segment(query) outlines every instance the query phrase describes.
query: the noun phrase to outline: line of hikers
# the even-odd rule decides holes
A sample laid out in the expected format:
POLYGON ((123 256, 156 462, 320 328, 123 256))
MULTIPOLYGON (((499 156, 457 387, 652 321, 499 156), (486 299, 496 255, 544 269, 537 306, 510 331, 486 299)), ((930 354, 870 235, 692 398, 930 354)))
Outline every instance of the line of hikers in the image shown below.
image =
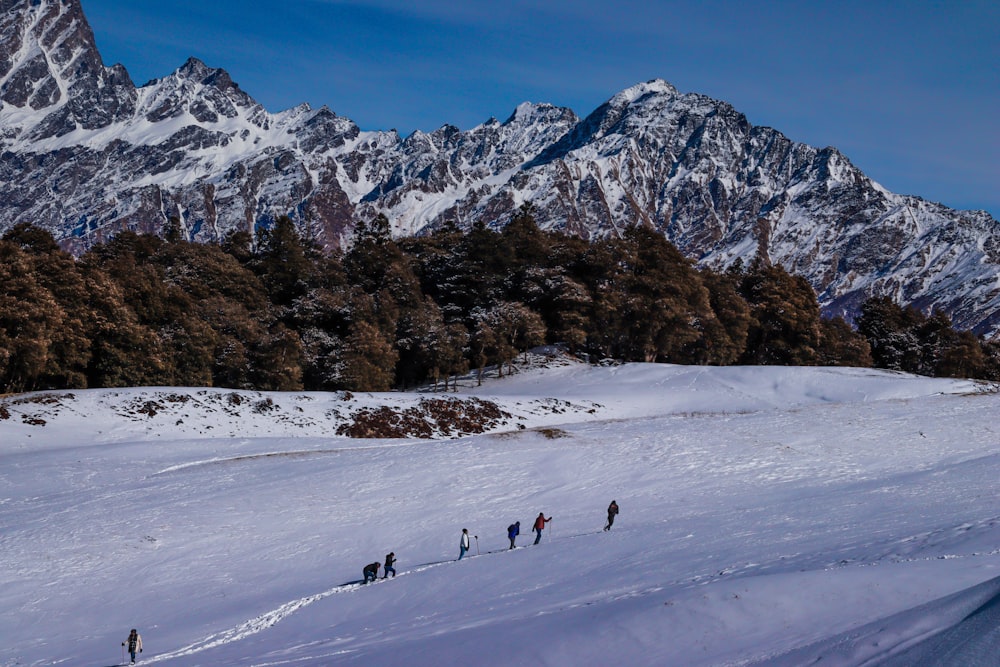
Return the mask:
MULTIPOLYGON (((135 665, 136 653, 142 653, 142 641, 136 629, 132 629, 126 641, 122 642, 123 652, 126 646, 131 658, 131 664, 135 665)), ((545 517, 542 511, 534 521, 532 530, 536 533, 534 544, 539 544, 545 526, 553 517, 545 517)), ((383 564, 377 561, 367 565, 363 568, 364 584, 378 580, 378 570, 383 564)), ((382 580, 388 578, 390 574, 395 578, 396 572, 394 565, 397 559, 393 551, 385 556, 382 580)), ((516 549, 516 539, 520 533, 520 521, 516 522, 508 526, 507 533, 510 544, 509 549, 516 549)), ((608 508, 607 522, 603 530, 609 532, 619 511, 616 501, 612 500, 608 508)), ((460 541, 459 561, 469 551, 471 544, 468 529, 463 529, 460 541)), ((474 536, 477 541, 479 536, 474 536)))
MULTIPOLYGON (((544 512, 540 512, 534 522, 532 530, 537 534, 533 544, 539 544, 546 524, 551 521, 553 517, 545 517, 544 512)), ((462 559, 471 547, 471 538, 476 539, 478 546, 478 536, 470 536, 467 528, 463 528, 460 540, 460 547, 458 560, 462 559)), ((366 565, 363 569, 364 583, 374 582, 378 577, 378 571, 381 563, 377 561, 366 565)), ((516 549, 516 539, 520 533, 520 522, 517 521, 507 527, 507 535, 510 543, 509 550, 516 549)), ((609 532, 619 511, 619 507, 615 500, 612 500, 608 508, 607 522, 603 530, 609 532)), ((395 577, 395 570, 393 566, 396 560, 394 552, 390 552, 385 558, 384 572, 382 579, 388 578, 390 571, 395 577)))

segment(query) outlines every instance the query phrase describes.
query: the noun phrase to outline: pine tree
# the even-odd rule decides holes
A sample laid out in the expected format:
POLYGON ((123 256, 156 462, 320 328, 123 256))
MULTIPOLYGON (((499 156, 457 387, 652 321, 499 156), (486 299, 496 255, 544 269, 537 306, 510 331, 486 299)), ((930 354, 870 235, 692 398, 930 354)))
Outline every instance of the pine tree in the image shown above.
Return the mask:
POLYGON ((702 335, 685 350, 686 362, 697 364, 727 365, 736 362, 745 350, 751 319, 749 306, 739 293, 741 273, 738 267, 732 271, 724 273, 717 273, 708 269, 699 270, 699 276, 709 295, 709 304, 714 317, 704 318, 700 323, 702 335))
POLYGON ((387 339, 378 328, 363 320, 356 320, 352 324, 344 345, 342 357, 342 384, 344 389, 355 391, 389 391, 392 387, 397 354, 391 341, 387 339))
POLYGON ((815 292, 804 278, 791 275, 781 267, 756 263, 742 280, 741 292, 751 308, 751 322, 748 333, 747 348, 741 359, 743 363, 766 365, 815 365, 821 361, 818 350, 820 343, 820 311, 815 292))
POLYGON ((842 317, 827 318, 820 321, 820 343, 818 365, 830 366, 871 367, 873 362, 871 354, 871 348, 866 338, 854 330, 848 322, 842 317))
POLYGON ((29 271, 35 283, 50 294, 59 310, 60 325, 48 338, 47 362, 34 382, 35 388, 86 388, 86 369, 90 356, 89 323, 93 318, 86 285, 76 261, 67 253, 61 250, 49 232, 26 225, 16 225, 3 236, 4 240, 17 245, 26 253, 30 266, 29 271))
POLYGON ((637 225, 626 230, 620 239, 610 239, 596 242, 588 254, 590 285, 594 306, 590 339, 600 355, 636 361, 684 361, 687 349, 703 335, 701 323, 714 318, 709 301, 709 294, 689 261, 661 235, 650 229, 637 225))
POLYGON ((917 329, 922 325, 925 318, 919 311, 911 307, 903 308, 887 297, 871 297, 862 304, 859 315, 855 320, 858 331, 866 338, 870 346, 874 367, 912 372, 918 372, 922 355, 917 329))
POLYGON ((261 233, 257 250, 251 263, 254 272, 260 277, 272 303, 277 306, 285 307, 307 292, 315 278, 314 270, 319 252, 314 244, 302 238, 292 221, 285 215, 276 220, 273 227, 261 233))

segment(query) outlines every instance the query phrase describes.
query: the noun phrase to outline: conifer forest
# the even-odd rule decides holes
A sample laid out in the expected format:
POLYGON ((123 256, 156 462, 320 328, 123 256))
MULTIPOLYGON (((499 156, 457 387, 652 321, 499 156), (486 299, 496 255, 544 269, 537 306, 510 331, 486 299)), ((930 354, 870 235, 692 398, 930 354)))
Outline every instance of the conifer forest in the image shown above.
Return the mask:
POLYGON ((868 298, 853 322, 824 316, 808 281, 762 259, 717 270, 697 267, 655 230, 635 225, 612 237, 589 240, 539 228, 527 204, 500 230, 478 224, 466 231, 448 225, 422 236, 394 239, 384 215, 359 225, 349 248, 329 253, 302 237, 291 220, 283 217, 253 239, 247 231, 231 234, 220 246, 187 242, 176 222, 164 237, 125 232, 76 258, 61 250, 49 233, 24 223, 7 231, 0 246, 0 392, 130 386, 190 386, 289 391, 318 390, 381 391, 427 385, 446 391, 454 378, 494 367, 503 376, 525 350, 548 343, 597 363, 636 361, 713 365, 733 364, 879 367, 933 376, 1000 379, 1000 344, 954 328, 947 315, 926 313, 883 297, 868 298))

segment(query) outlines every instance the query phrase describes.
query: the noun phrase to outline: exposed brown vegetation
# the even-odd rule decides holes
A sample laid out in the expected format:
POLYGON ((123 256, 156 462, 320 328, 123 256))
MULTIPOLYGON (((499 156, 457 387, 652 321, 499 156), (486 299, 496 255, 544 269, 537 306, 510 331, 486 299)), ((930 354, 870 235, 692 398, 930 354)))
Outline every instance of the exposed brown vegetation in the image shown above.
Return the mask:
POLYGON ((424 399, 416 406, 403 409, 382 406, 375 408, 365 408, 353 414, 349 423, 345 423, 337 429, 337 434, 357 438, 428 438, 438 435, 459 435, 481 433, 495 427, 504 420, 510 419, 511 415, 492 402, 478 399, 424 399))

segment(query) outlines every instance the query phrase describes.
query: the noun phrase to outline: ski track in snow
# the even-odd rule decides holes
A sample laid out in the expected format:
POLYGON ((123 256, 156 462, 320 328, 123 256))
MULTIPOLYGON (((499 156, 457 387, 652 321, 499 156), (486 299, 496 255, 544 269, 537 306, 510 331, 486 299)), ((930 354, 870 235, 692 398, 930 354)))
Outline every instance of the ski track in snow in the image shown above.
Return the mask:
POLYGON ((285 604, 278 608, 254 618, 232 629, 212 635, 204 639, 182 648, 171 652, 159 654, 148 659, 147 662, 155 662, 183 657, 244 639, 274 626, 299 610, 315 602, 336 594, 346 592, 360 588, 362 584, 353 581, 318 594, 298 599, 285 604))
MULTIPOLYGON (((242 640, 273 627, 291 615, 316 602, 335 595, 358 591, 364 589, 368 586, 390 583, 393 579, 426 571, 438 567, 451 564, 458 561, 447 560, 419 565, 409 570, 400 571, 388 580, 378 579, 372 584, 366 584, 361 580, 348 582, 317 594, 303 597, 289 602, 273 610, 260 615, 232 629, 215 634, 180 649, 151 657, 145 662, 154 662, 173 659, 190 655, 242 640)), ((467 556, 471 559, 505 552, 501 550, 495 550, 479 554, 467 556)), ((349 653, 351 651, 340 651, 333 655, 349 653)), ((283 664, 281 663, 262 663, 266 664, 283 664)))
POLYGON ((295 458, 318 457, 334 454, 367 450, 378 450, 397 447, 406 447, 421 443, 408 442, 401 444, 384 444, 368 446, 347 447, 331 449, 275 451, 229 457, 223 457, 194 461, 167 467, 148 476, 152 478, 182 471, 210 466, 262 460, 276 458, 295 458))
MULTIPOLYGON (((320 593, 299 598, 258 616, 232 629, 215 634, 180 649, 151 657, 146 662, 155 662, 183 657, 242 640, 273 627, 291 615, 316 602, 334 595, 358 591, 368 586, 359 580, 345 583, 320 593)), ((718 572, 640 589, 605 598, 612 601, 641 597, 659 593, 670 587, 686 583, 703 586, 725 579, 757 576, 766 573, 776 566, 788 566, 789 562, 782 558, 772 563, 753 563, 735 564, 718 572)), ((908 562, 988 557, 1000 555, 1000 548, 991 551, 906 558, 888 554, 868 562, 844 561, 829 564, 821 569, 828 570, 851 566, 867 567, 908 562)), ((459 561, 445 560, 420 565, 397 573, 398 577, 409 576, 459 561)), ((564 610, 591 606, 599 600, 589 600, 584 602, 566 604, 558 609, 540 612, 543 616, 564 610)), ((576 539, 600 535, 603 531, 589 532, 549 539, 545 544, 568 539, 576 539)), ((499 549, 468 556, 469 559, 508 553, 508 549, 499 549)), ((906 641, 906 647, 916 644, 939 631, 935 630, 906 641)), ((255 663, 255 667, 285 664, 296 661, 255 663)), ((347 649, 328 654, 324 657, 345 655, 355 651, 347 649)), ((972 529, 971 523, 955 528, 956 532, 972 529)), ((537 545, 520 545, 517 549, 529 548, 537 545)), ((377 579, 375 584, 390 583, 382 579, 377 579)), ((896 655, 895 651, 885 655, 896 655)), ((990 520, 992 526, 997 520, 990 520)))

